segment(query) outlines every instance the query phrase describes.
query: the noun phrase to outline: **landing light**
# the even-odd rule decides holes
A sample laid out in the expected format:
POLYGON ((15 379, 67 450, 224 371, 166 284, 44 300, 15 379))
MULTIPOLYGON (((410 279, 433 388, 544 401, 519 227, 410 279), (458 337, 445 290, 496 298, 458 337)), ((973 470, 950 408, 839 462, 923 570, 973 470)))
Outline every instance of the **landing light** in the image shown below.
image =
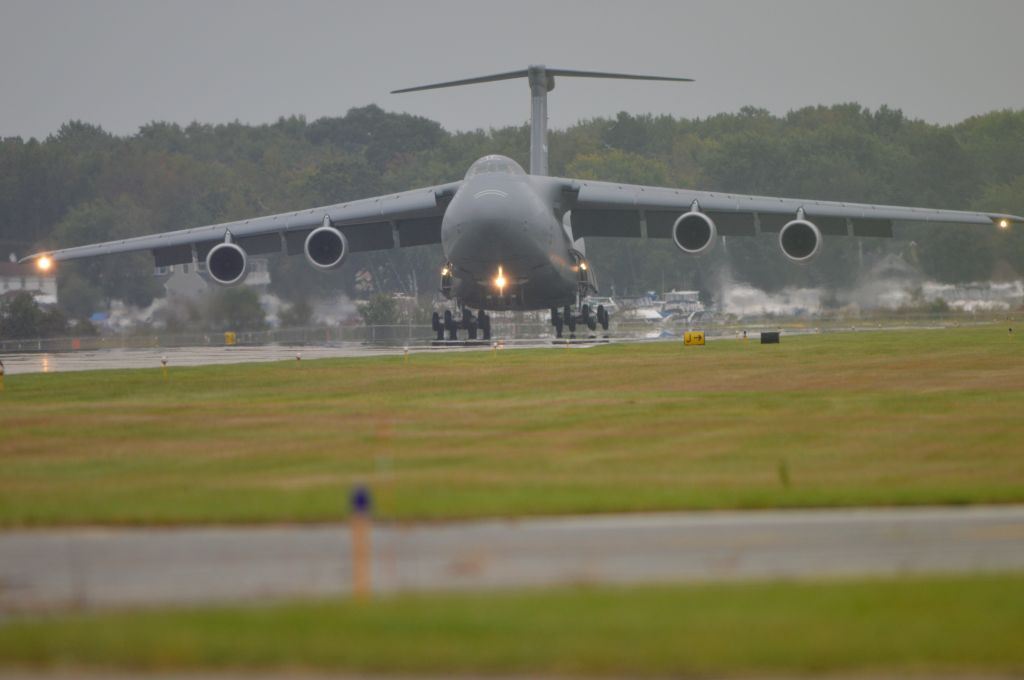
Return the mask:
POLYGON ((499 293, 503 295, 503 290, 507 283, 507 281, 504 275, 502 266, 499 266, 497 275, 494 281, 495 286, 499 289, 499 293))
POLYGON ((39 257, 36 263, 39 270, 43 272, 46 272, 50 270, 53 264, 52 258, 45 256, 39 257))
POLYGON ((446 267, 443 267, 441 272, 441 276, 444 277, 448 276, 450 274, 450 270, 449 267, 445 266, 446 267))
POLYGON ((588 267, 586 262, 585 261, 581 261, 579 266, 581 270, 586 271, 587 271, 588 267))
POLYGON ((1007 229, 1009 226, 1009 221, 1006 219, 1000 219, 998 223, 998 226, 1003 229, 1007 229))

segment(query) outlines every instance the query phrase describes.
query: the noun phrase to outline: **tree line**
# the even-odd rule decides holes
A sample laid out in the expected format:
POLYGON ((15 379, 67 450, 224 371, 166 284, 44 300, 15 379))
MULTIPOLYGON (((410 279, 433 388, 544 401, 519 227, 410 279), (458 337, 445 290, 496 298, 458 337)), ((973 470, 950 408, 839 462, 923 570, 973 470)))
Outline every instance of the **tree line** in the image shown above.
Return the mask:
MULTIPOLYGON (((459 179, 476 157, 501 152, 528 166, 529 125, 451 133, 427 118, 387 112, 373 105, 314 121, 292 116, 267 125, 150 123, 131 136, 116 136, 88 123, 73 120, 45 139, 0 139, 0 246, 2 254, 115 239, 350 200, 459 179)), ((550 134, 552 175, 709 190, 852 201, 1024 213, 1024 111, 996 111, 946 127, 908 118, 898 110, 846 104, 803 108, 780 116, 753 107, 700 119, 649 115, 591 119, 550 134)), ((959 282, 1024 274, 1024 233, 974 227, 909 226, 898 231, 896 240, 827 239, 822 256, 805 267, 788 264, 770 236, 731 239, 702 258, 683 257, 670 242, 588 239, 587 248, 604 293, 624 295, 677 288, 713 289, 724 275, 771 291, 789 285, 846 287, 863 275, 865 259, 898 251, 936 281, 959 282)), ((437 286, 440 245, 390 252, 355 254, 342 269, 325 275, 311 270, 299 256, 271 258, 272 292, 293 303, 340 293, 364 296, 369 292, 432 292, 437 286)), ((143 306, 160 294, 148 253, 63 264, 60 269, 61 308, 71 318, 86 316, 112 298, 143 306)))

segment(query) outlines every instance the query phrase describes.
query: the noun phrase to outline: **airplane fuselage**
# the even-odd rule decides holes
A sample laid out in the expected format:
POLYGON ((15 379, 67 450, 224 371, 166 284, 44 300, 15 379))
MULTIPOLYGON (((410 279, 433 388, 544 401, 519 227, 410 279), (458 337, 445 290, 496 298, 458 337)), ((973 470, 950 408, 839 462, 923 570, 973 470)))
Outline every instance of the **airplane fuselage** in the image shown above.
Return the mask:
POLYGON ((474 163, 446 210, 441 227, 442 247, 452 271, 451 296, 469 307, 491 310, 523 310, 551 308, 575 303, 578 273, 571 242, 562 225, 560 211, 555 197, 546 195, 551 186, 536 181, 511 159, 498 156, 487 156, 474 163))

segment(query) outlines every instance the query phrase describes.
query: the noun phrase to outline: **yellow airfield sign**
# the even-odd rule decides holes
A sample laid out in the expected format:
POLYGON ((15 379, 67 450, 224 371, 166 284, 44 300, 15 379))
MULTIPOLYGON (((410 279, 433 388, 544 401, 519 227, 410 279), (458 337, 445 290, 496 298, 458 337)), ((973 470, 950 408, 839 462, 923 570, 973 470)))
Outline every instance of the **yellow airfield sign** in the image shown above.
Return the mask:
POLYGON ((704 331, 686 331, 684 334, 684 345, 688 346, 695 345, 705 345, 705 335, 704 331))

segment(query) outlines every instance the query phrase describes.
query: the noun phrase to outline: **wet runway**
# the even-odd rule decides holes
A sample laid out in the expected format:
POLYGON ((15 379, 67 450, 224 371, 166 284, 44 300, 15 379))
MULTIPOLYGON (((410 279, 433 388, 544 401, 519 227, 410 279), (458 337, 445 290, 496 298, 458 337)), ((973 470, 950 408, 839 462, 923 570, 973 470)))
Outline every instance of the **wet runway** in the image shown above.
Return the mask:
MULTIPOLYGON (((0 355, 7 375, 94 370, 152 368, 161 368, 161 359, 166 358, 169 367, 283 361, 381 356, 386 355, 400 355, 407 350, 412 354, 423 352, 456 352, 490 350, 490 344, 442 346, 432 346, 423 340, 407 346, 370 345, 358 342, 349 342, 330 345, 275 345, 144 348, 87 350, 70 352, 30 352, 0 355)), ((499 341, 500 349, 552 347, 552 340, 531 340, 499 341)), ((573 340, 573 347, 589 347, 606 341, 573 340)), ((637 343, 642 340, 623 340, 637 343)))
MULTIPOLYGON (((986 507, 764 511, 618 515, 375 527, 372 537, 372 583, 378 592, 543 586, 560 584, 660 582, 885 575, 914 573, 1024 570, 1024 506, 986 507)), ((351 580, 350 535, 346 524, 289 526, 156 529, 65 529, 0 533, 0 612, 45 608, 138 606, 339 595, 349 592, 351 580)))
MULTIPOLYGON (((178 347, 125 348, 51 352, 20 352, 0 353, 7 375, 93 370, 159 368, 165 356, 169 366, 195 366, 295 360, 298 355, 302 360, 324 358, 346 358, 402 354, 407 349, 410 353, 429 352, 490 350, 487 342, 477 345, 433 346, 429 340, 418 339, 409 341, 408 345, 376 345, 353 341, 321 345, 297 345, 275 344, 227 346, 221 345, 178 347)), ((624 336, 607 339, 582 338, 570 341, 573 347, 585 348, 610 342, 621 343, 678 342, 680 337, 670 334, 654 336, 624 336)), ((548 338, 514 339, 496 339, 502 349, 564 347, 565 341, 548 338)), ((739 340, 740 336, 731 331, 725 334, 707 335, 708 341, 739 340)), ((785 336, 816 334, 818 329, 786 329, 785 336)), ((851 332, 859 329, 847 328, 828 332, 851 332)), ((910 327, 887 327, 887 330, 906 330, 910 327)), ((862 328, 868 331, 879 330, 872 328, 862 328)))
MULTIPOLYGON (((250 362, 295 361, 298 355, 304 360, 345 357, 360 357, 403 354, 404 347, 370 346, 354 342, 330 346, 286 345, 186 347, 172 348, 126 349, 107 349, 92 351, 8 354, 2 357, 6 375, 92 370, 148 368, 160 368, 162 358, 167 357, 169 367, 243 363, 250 362)), ((410 348, 410 352, 437 350, 421 346, 410 348)), ((471 348, 458 348, 463 351, 471 348)))

